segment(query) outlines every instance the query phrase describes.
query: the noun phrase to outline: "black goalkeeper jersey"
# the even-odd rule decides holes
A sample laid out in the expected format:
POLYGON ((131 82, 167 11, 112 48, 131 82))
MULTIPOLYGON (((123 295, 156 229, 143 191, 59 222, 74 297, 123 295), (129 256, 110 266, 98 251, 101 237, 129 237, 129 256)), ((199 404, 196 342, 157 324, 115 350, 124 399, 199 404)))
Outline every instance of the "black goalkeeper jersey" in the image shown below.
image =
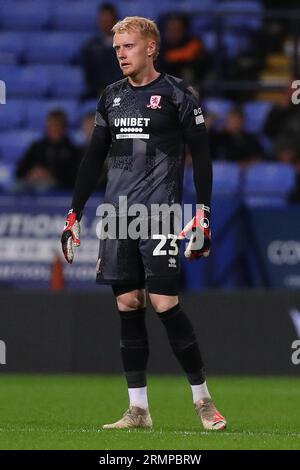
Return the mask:
POLYGON ((151 204, 165 204, 181 203, 184 169, 185 145, 188 144, 193 158, 194 176, 197 195, 197 202, 209 205, 211 189, 211 164, 209 156, 206 131, 202 112, 196 92, 181 79, 163 73, 148 85, 135 87, 130 84, 127 78, 114 83, 106 88, 98 102, 95 123, 95 127, 90 147, 79 171, 73 199, 73 208, 78 211, 83 209, 84 205, 92 190, 104 160, 108 153, 108 180, 105 195, 105 202, 113 204, 117 209, 120 196, 126 196, 128 206, 139 202, 149 208, 151 204))
POLYGON ((126 78, 107 87, 97 106, 96 126, 106 126, 111 136, 111 147, 108 166, 108 180, 105 197, 105 202, 116 203, 120 195, 127 196, 128 205, 141 202, 147 206, 154 203, 165 203, 170 204, 181 202, 182 194, 183 171, 185 151, 185 136, 191 133, 200 132, 204 126, 204 120, 197 98, 192 90, 184 85, 183 81, 167 75, 163 74, 146 86, 132 87, 126 78))

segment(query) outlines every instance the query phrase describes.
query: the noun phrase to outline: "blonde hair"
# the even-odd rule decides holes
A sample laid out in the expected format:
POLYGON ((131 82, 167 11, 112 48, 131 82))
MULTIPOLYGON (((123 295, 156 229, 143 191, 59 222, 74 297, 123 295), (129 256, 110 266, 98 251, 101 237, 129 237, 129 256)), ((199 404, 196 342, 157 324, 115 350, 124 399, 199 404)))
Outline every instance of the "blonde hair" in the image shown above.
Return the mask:
POLYGON ((130 17, 126 17, 122 20, 118 21, 113 27, 112 30, 113 34, 127 32, 132 31, 136 31, 140 32, 142 36, 154 39, 156 43, 156 49, 152 59, 156 60, 158 56, 159 52, 160 44, 160 33, 156 24, 154 21, 143 17, 135 16, 130 17))

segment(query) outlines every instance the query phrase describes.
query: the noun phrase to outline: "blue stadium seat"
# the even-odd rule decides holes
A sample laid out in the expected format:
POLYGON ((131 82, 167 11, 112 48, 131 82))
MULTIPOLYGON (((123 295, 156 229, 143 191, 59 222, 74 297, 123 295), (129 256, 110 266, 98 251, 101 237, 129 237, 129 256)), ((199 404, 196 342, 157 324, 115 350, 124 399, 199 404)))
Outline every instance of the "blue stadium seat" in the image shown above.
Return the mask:
POLYGON ((33 96, 40 96, 47 95, 49 90, 50 82, 50 77, 46 71, 37 74, 34 68, 30 66, 23 67, 11 66, 7 66, 5 67, 1 67, 1 78, 6 82, 7 92, 8 98, 12 96, 16 97, 22 96, 26 97, 33 96))
MULTIPOLYGON (((154 19, 158 19, 163 16, 167 14, 176 12, 187 13, 192 13, 197 10, 202 15, 203 19, 207 21, 207 18, 204 18, 206 12, 214 9, 216 4, 216 0, 167 0, 163 1, 159 0, 153 0, 150 2, 145 3, 143 2, 128 2, 133 4, 136 3, 140 3, 140 8, 144 7, 141 13, 145 17, 147 12, 148 15, 148 9, 145 13, 145 9, 152 7, 152 16, 150 11, 149 17, 154 19)), ((124 8, 127 2, 123 0, 124 8)), ((135 14, 134 11, 130 14, 135 14)))
POLYGON ((217 37, 215 31, 203 31, 201 34, 201 38, 207 51, 211 53, 215 52, 217 45, 217 37))
POLYGON ((227 58, 231 60, 235 58, 249 50, 251 46, 251 38, 246 34, 236 33, 232 32, 228 32, 224 31, 224 45, 227 58))
POLYGON ((1 63, 0 66, 0 79, 5 79, 9 77, 14 73, 16 73, 19 67, 19 65, 12 63, 1 63))
POLYGON ((211 11, 216 7, 218 0, 201 0, 199 3, 199 0, 176 0, 172 2, 175 7, 176 7, 177 11, 187 11, 185 12, 198 11, 202 12, 207 11, 211 11))
MULTIPOLYGON (((241 191, 241 179, 240 168, 237 164, 229 162, 221 161, 213 162, 213 195, 235 195, 241 191)), ((195 188, 193 178, 193 167, 185 167, 184 184, 184 193, 186 197, 191 197, 195 195, 195 188)))
POLYGON ((273 206, 283 206, 287 203, 290 192, 294 189, 296 181, 296 172, 293 166, 288 164, 273 162, 275 163, 260 163, 251 165, 245 172, 244 179, 244 186, 243 190, 244 196, 244 200, 247 205, 254 206, 268 205, 273 206))
POLYGON ((54 77, 58 75, 62 74, 66 67, 69 67, 61 63, 54 63, 40 64, 34 63, 27 66, 31 68, 32 73, 36 74, 37 76, 42 75, 47 75, 49 79, 50 93, 51 93, 53 87, 54 81, 54 77))
POLYGON ((136 0, 122 0, 117 3, 117 8, 120 18, 123 18, 127 16, 145 16, 149 18, 154 19, 158 16, 158 12, 160 5, 165 2, 160 2, 156 5, 153 1, 147 2, 143 2, 136 0))
POLYGON ((5 32, 0 32, 0 63, 14 63, 18 61, 22 56, 23 52, 25 48, 24 37, 24 33, 7 31, 5 32))
POLYGON ((230 100, 221 98, 208 98, 203 101, 203 105, 204 111, 205 113, 207 111, 216 115, 217 117, 217 126, 222 126, 225 121, 227 115, 231 108, 232 108, 233 104, 230 100))
POLYGON ((58 97, 78 97, 84 89, 84 81, 82 75, 81 69, 71 66, 67 66, 63 64, 36 64, 30 65, 30 69, 35 76, 48 76, 48 91, 51 96, 58 97))
POLYGON ((14 130, 19 127, 22 127, 25 117, 25 112, 23 102, 19 100, 7 100, 6 106, 0 105, 0 131, 7 130, 14 130))
POLYGON ((81 120, 86 114, 91 113, 96 113, 97 99, 91 99, 84 102, 80 105, 80 112, 81 120))
POLYGON ((216 8, 216 0, 185 0, 181 1, 173 2, 173 9, 185 13, 193 13, 190 17, 191 23, 191 34, 200 37, 203 31, 211 29, 214 27, 214 16, 213 14, 216 8))
MULTIPOLYGON (((250 37, 246 34, 239 34, 232 32, 228 32, 224 31, 222 38, 222 42, 221 45, 224 51, 226 56, 230 59, 234 59, 239 55, 245 52, 251 45, 251 41, 250 37)), ((213 53, 217 50, 217 35, 215 31, 204 31, 201 35, 201 39, 202 39, 206 49, 210 52, 213 53)))
POLYGON ((244 105, 245 123, 245 127, 248 132, 258 133, 262 133, 264 123, 269 112, 272 106, 272 102, 262 101, 252 101, 254 102, 249 102, 244 105))
POLYGON ((21 158, 25 151, 33 141, 38 139, 41 133, 33 131, 25 130, 23 131, 14 131, 2 133, 0 135, 0 152, 2 160, 12 162, 17 162, 21 158))
POLYGON ((230 0, 228 1, 222 1, 219 5, 217 9, 218 13, 226 13, 223 17, 223 24, 226 29, 244 31, 255 31, 259 30, 262 26, 262 19, 263 7, 260 1, 253 0, 239 1, 234 1, 230 0))
POLYGON ((28 101, 26 105, 26 123, 28 128, 37 130, 41 131, 44 129, 46 117, 50 110, 56 109, 60 109, 66 112, 68 117, 68 120, 70 127, 76 127, 79 122, 79 114, 78 105, 77 101, 71 100, 55 99, 57 100, 52 99, 50 100, 38 100, 28 101))
POLYGON ((71 62, 76 59, 79 55, 82 44, 91 36, 87 33, 55 32, 42 32, 40 33, 33 33, 29 35, 25 55, 26 59, 31 62, 42 63, 60 63, 71 62))
POLYGON ((0 191, 5 191, 9 190, 12 186, 14 182, 15 176, 15 165, 14 163, 6 162, 1 162, 0 160, 0 191))
POLYGON ((66 0, 62 0, 55 8, 52 14, 51 23, 54 29, 67 31, 68 30, 82 30, 91 31, 96 30, 98 2, 89 0, 89 2, 82 2, 66 0))
POLYGON ((222 161, 213 162, 213 194, 224 195, 233 195, 239 193, 241 189, 241 179, 240 168, 238 164, 222 161))
POLYGON ((50 17, 49 2, 42 2, 39 0, 28 0, 24 1, 16 0, 12 0, 4 3, 1 2, 0 11, 1 24, 3 28, 12 29, 25 29, 27 30, 44 28, 48 24, 50 17))
POLYGON ((85 82, 81 67, 66 67, 68 66, 62 68, 61 73, 53 74, 51 78, 52 86, 52 92, 54 96, 61 97, 79 97, 84 92, 85 88, 85 82))

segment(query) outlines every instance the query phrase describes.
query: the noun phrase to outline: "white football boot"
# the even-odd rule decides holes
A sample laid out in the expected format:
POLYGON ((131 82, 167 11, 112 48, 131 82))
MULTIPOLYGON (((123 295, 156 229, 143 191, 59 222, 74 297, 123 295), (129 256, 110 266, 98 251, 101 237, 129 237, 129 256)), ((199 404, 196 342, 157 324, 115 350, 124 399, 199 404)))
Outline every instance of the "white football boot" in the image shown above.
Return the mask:
POLYGON ((203 426, 205 430, 223 430, 227 427, 227 422, 225 418, 219 413, 214 404, 211 398, 206 398, 197 401, 194 405, 196 412, 202 422, 203 426))
POLYGON ((148 408, 146 409, 135 406, 131 406, 124 414, 122 418, 118 421, 114 423, 108 424, 103 425, 103 429, 119 429, 140 428, 152 428, 152 420, 148 408))

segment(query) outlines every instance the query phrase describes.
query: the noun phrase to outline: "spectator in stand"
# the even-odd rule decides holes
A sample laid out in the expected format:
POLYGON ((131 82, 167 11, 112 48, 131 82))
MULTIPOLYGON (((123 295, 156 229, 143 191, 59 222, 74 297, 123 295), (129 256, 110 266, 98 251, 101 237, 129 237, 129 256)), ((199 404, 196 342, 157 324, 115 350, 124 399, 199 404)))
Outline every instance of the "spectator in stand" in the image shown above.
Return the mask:
POLYGON ((225 123, 224 130, 218 133, 216 137, 217 141, 218 155, 219 159, 230 161, 238 163, 244 166, 260 161, 263 157, 263 150, 257 137, 253 134, 246 132, 244 128, 244 115, 242 109, 237 106, 229 111, 225 123))
POLYGON ((300 159, 300 106, 292 103, 292 94, 295 90, 290 86, 283 93, 280 101, 272 107, 265 121, 264 130, 265 135, 273 141, 273 151, 279 161, 293 161, 296 159, 300 159))
POLYGON ((300 160, 299 149, 296 148, 292 141, 289 146, 287 141, 284 148, 279 148, 278 153, 275 153, 275 157, 277 161, 291 165, 293 165, 296 171, 296 184, 293 192, 290 197, 291 202, 295 202, 300 203, 300 160))
POLYGON ((45 192, 54 189, 71 189, 74 185, 77 171, 80 161, 80 155, 79 148, 73 144, 67 134, 67 118, 65 113, 60 110, 53 110, 48 114, 46 122, 46 135, 41 139, 31 144, 31 145, 19 163, 16 172, 17 181, 14 189, 17 192, 22 191, 45 192))
POLYGON ((202 42, 199 38, 191 37, 189 33, 190 29, 188 18, 181 14, 173 14, 166 19, 163 35, 163 39, 158 60, 159 69, 169 74, 183 78, 190 82, 194 83, 204 78, 207 70, 207 55, 202 42))
POLYGON ((83 47, 81 54, 81 61, 84 71, 86 83, 86 92, 83 98, 89 98, 98 97, 102 90, 108 85, 122 78, 122 73, 118 64, 113 46, 113 36, 111 30, 118 19, 117 9, 111 4, 105 3, 99 8, 98 19, 98 33, 90 39, 83 47))

